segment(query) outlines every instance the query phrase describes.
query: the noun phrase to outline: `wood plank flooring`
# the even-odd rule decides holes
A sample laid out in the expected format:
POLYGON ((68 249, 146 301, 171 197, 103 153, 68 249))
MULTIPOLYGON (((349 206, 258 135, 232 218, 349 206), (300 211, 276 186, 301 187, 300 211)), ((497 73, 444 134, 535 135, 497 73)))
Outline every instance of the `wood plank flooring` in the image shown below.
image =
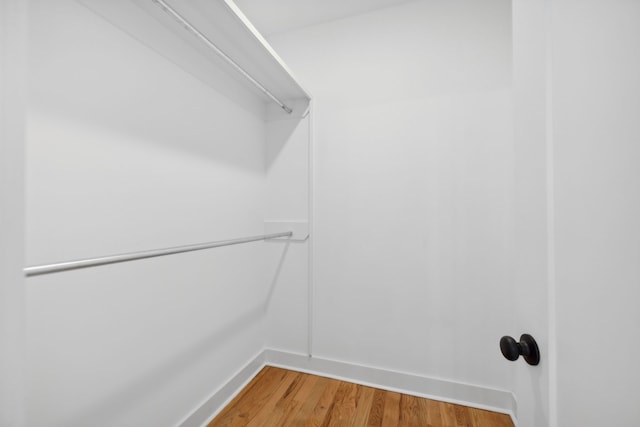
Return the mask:
POLYGON ((299 426, 321 427, 340 426, 358 427, 362 426, 486 427, 514 427, 508 415, 401 394, 318 376, 301 373, 273 367, 265 367, 208 426, 212 427, 231 426, 299 426))

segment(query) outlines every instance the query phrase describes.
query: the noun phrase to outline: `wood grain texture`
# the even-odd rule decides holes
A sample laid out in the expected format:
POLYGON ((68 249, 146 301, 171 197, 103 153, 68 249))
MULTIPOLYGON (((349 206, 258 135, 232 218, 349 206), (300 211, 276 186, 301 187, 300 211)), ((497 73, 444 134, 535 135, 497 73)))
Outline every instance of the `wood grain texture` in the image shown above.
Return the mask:
POLYGON ((273 367, 265 367, 208 426, 212 427, 259 426, 352 427, 376 426, 387 427, 395 426, 410 427, 514 427, 508 415, 398 393, 273 367))

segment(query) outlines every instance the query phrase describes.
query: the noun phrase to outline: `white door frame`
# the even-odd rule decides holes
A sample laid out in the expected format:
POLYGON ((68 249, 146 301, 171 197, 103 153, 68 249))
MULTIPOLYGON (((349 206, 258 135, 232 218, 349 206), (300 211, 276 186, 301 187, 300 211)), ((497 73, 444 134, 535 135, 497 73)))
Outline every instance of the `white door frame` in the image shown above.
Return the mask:
POLYGON ((25 367, 26 293, 23 272, 25 246, 24 239, 24 199, 26 90, 27 28, 27 2, 23 0, 0 0, 0 426, 13 426, 20 427, 25 425, 25 367))

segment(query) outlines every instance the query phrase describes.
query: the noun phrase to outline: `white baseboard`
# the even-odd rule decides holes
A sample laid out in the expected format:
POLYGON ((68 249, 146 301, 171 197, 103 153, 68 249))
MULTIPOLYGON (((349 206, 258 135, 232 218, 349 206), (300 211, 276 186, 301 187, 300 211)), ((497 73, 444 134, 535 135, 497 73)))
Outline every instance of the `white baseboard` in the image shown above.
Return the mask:
POLYGON ((493 411, 510 415, 515 420, 516 406, 515 398, 512 392, 474 385, 421 376, 405 373, 315 357, 310 358, 306 355, 267 349, 265 353, 266 365, 279 367, 347 381, 359 384, 426 398, 493 411))
POLYGON ((194 409, 195 410, 178 424, 179 427, 201 427, 205 426, 253 379, 265 365, 265 353, 264 350, 242 368, 225 384, 217 390, 208 398, 194 409))
POLYGON ((265 365, 273 366, 347 381, 363 385, 476 408, 489 410, 510 415, 516 426, 516 401, 513 393, 507 391, 405 373, 315 357, 270 349, 266 349, 244 367, 226 384, 218 390, 181 423, 179 427, 203 427, 220 412, 265 365))

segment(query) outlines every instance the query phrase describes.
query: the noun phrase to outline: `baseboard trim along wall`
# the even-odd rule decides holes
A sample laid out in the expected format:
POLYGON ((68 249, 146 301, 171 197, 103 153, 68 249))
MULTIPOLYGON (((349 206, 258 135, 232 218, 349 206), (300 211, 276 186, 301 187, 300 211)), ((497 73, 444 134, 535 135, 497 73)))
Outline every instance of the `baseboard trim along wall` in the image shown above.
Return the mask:
POLYGON ((332 378, 406 394, 508 414, 514 420, 516 412, 516 401, 513 393, 506 391, 412 374, 321 358, 270 349, 265 349, 265 364, 332 378))
POLYGON ((212 395, 199 405, 186 417, 177 425, 180 427, 198 427, 205 426, 254 378, 266 364, 265 361, 265 351, 261 351, 254 359, 249 362, 234 375, 232 376, 230 380, 216 391, 212 395))
POLYGON ((273 366, 348 381, 359 384, 436 400, 509 414, 517 427, 515 416, 517 406, 514 394, 508 391, 405 373, 315 357, 271 349, 266 349, 244 367, 226 384, 219 389, 178 426, 183 427, 203 427, 217 415, 242 389, 264 366, 273 366))

